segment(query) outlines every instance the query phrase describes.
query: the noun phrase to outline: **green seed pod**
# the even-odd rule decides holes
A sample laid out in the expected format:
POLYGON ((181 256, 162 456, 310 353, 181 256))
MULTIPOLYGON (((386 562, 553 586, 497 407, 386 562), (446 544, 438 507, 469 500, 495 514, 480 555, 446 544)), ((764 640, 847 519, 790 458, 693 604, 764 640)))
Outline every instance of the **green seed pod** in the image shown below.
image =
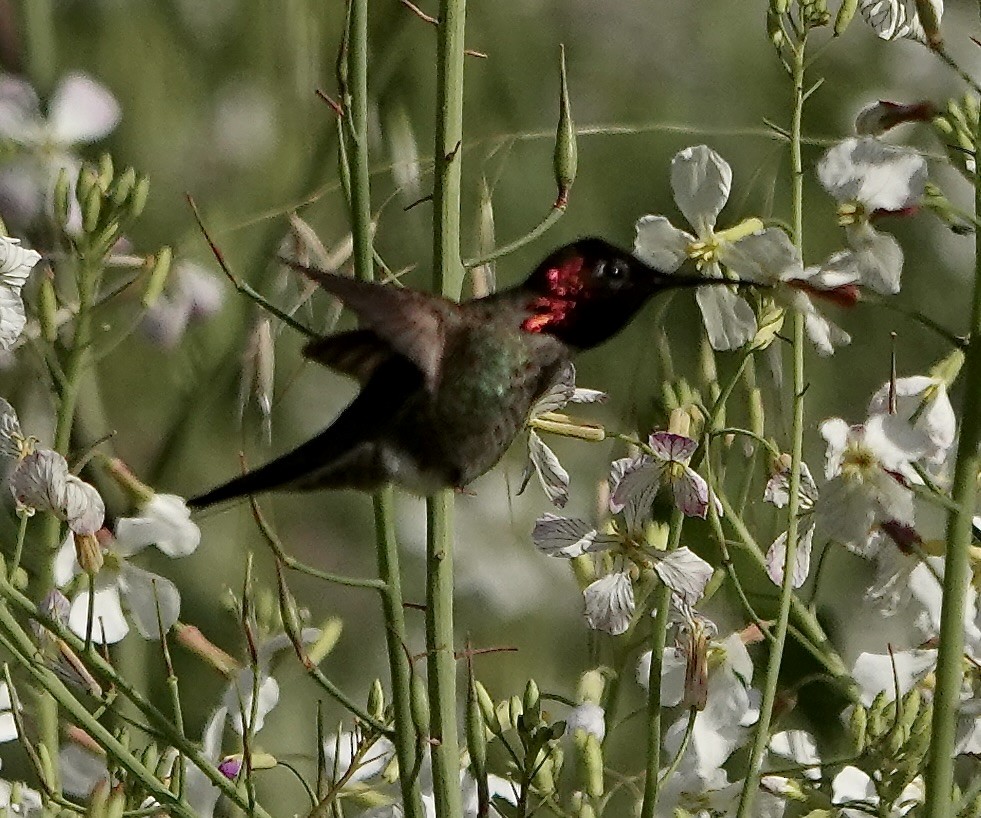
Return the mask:
POLYGON ((866 744, 867 721, 868 717, 867 712, 861 705, 856 704, 853 708, 849 719, 848 732, 852 747, 856 755, 860 754, 864 751, 866 744))
POLYGON ((960 101, 952 98, 947 101, 947 113, 951 122, 956 126, 968 127, 968 122, 965 114, 961 107, 960 101))
POLYGON ((307 657, 314 665, 319 665, 338 643, 343 629, 343 620, 338 617, 330 617, 320 625, 320 636, 315 642, 307 647, 307 657))
POLYGON ((418 734, 422 736, 428 736, 430 729, 430 716, 426 686, 419 674, 413 674, 410 683, 410 708, 413 723, 418 734))
POLYGON ((836 16, 833 30, 834 36, 839 36, 844 33, 854 16, 858 8, 858 0, 843 0, 836 16))
POLYGON ((98 185, 103 192, 107 191, 113 180, 114 172, 114 168, 112 158, 107 152, 100 156, 98 170, 98 185))
POLYGON ((172 260, 172 248, 165 246, 160 249, 155 257, 142 299, 142 304, 145 308, 149 308, 157 301, 164 289, 170 273, 172 260))
POLYGON ((376 721, 384 721, 385 698, 383 689, 380 680, 376 679, 372 684, 368 694, 366 710, 376 721))
POLYGON ((83 228, 86 233, 92 235, 97 229, 101 213, 102 197, 102 192, 97 186, 93 186, 89 191, 82 209, 83 223, 83 228))
POLYGON ((143 212, 149 195, 149 179, 145 176, 139 175, 137 179, 128 203, 129 216, 135 219, 143 212))
POLYGON ((136 175, 135 170, 131 167, 127 167, 127 169, 116 179, 111 192, 111 200, 113 205, 118 208, 121 208, 132 193, 136 184, 136 175))
POLYGON ((749 408, 750 430, 758 436, 763 437, 765 433, 765 416, 762 392, 759 387, 755 387, 750 391, 749 400, 749 408))
POLYGON ((54 771, 47 745, 43 743, 35 744, 35 749, 37 753, 40 764, 43 780, 50 783, 57 780, 54 771))
POLYGON ((61 168, 58 173, 53 194, 53 201, 54 217, 57 224, 63 229, 67 223, 70 209, 71 182, 66 168, 61 168))
POLYGON ((42 336, 47 343, 55 343, 58 334, 57 319, 58 304, 52 276, 50 271, 46 271, 42 279, 39 291, 38 315, 42 336))
POLYGON ((560 46, 560 87, 559 116, 553 160, 555 179, 558 191, 554 207, 563 209, 567 206, 569 194, 577 173, 577 145, 575 128, 572 120, 567 79, 564 46, 560 46))

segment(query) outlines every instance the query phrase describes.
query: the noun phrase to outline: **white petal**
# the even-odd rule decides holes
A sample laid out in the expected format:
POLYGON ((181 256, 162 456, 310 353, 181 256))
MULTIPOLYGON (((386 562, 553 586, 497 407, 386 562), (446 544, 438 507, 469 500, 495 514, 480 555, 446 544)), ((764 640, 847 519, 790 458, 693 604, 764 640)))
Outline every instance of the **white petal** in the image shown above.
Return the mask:
MULTIPOLYGON (((661 674, 661 707, 673 707, 679 705, 684 695, 684 689, 686 670, 686 661, 683 655, 676 649, 672 647, 664 648, 662 656, 661 674)), ((649 690, 651 662, 651 651, 647 651, 639 658, 636 676, 639 685, 645 690, 649 690)))
POLYGON ((839 477, 832 480, 824 487, 821 497, 814 507, 815 524, 819 532, 821 541, 833 540, 860 553, 864 552, 875 519, 876 507, 874 499, 863 486, 839 477))
POLYGON ((654 568, 662 582, 688 605, 693 605, 701 598, 714 570, 710 564, 686 547, 682 547, 665 554, 655 562, 654 568))
POLYGON ((10 477, 10 488, 15 499, 22 505, 42 511, 52 511, 62 516, 66 482, 69 474, 67 462, 64 457, 50 449, 40 449, 29 455, 20 462, 10 477))
MULTIPOLYGON (((93 641, 100 644, 113 644, 121 640, 130 630, 123 613, 118 588, 114 583, 100 587, 97 582, 93 610, 94 618, 91 631, 93 641)), ((83 590, 73 600, 69 614, 68 623, 70 629, 81 638, 85 638, 88 618, 89 591, 83 590)))
POLYGON ((70 530, 58 551, 53 562, 53 579, 56 586, 61 587, 66 586, 76 574, 80 573, 81 569, 77 561, 73 535, 70 530))
POLYGON ((671 161, 671 184, 676 203, 701 239, 714 227, 718 216, 728 199, 731 188, 732 172, 727 162, 714 151, 704 145, 682 149, 671 161))
POLYGON ((157 616, 157 604, 159 603, 161 621, 164 632, 168 632, 180 616, 180 594, 173 582, 166 578, 144 570, 128 563, 124 563, 119 578, 119 586, 140 635, 147 639, 160 639, 160 627, 157 616))
POLYGON ((708 509, 710 492, 706 481, 688 466, 684 466, 682 475, 672 478, 671 482, 675 505, 687 516, 706 518, 708 509))
POLYGON ((0 351, 8 351, 12 349, 26 326, 26 315, 20 295, 20 290, 0 283, 0 351))
POLYGON ((63 145, 92 142, 103 138, 115 128, 121 117, 120 105, 106 88, 86 75, 78 73, 68 75, 56 88, 50 104, 49 122, 55 139, 63 145))
POLYGON ((819 354, 825 357, 832 355, 837 347, 850 344, 851 339, 850 335, 828 319, 815 308, 810 300, 802 293, 797 293, 808 305, 810 309, 798 309, 804 315, 805 325, 805 332, 808 338, 815 346, 819 354))
POLYGON ((923 432, 913 427, 904 419, 897 415, 880 414, 872 416, 866 421, 863 442, 872 451, 884 469, 904 474, 909 471, 908 465, 923 456, 930 448, 930 441, 923 432))
MULTIPOLYGON (((790 473, 788 469, 776 472, 772 475, 765 488, 764 499, 779 508, 784 508, 789 502, 789 489, 790 473)), ((812 507, 818 496, 818 490, 810 470, 806 463, 802 461, 801 465, 799 495, 799 502, 802 509, 806 510, 812 507)))
POLYGON ((645 455, 635 460, 632 465, 627 465, 625 470, 611 490, 610 509, 615 513, 621 511, 629 503, 636 502, 639 506, 650 506, 660 486, 666 463, 645 455))
POLYGON ((666 432, 657 432, 649 436, 649 444, 653 452, 654 456, 663 460, 679 462, 687 462, 697 448, 698 442, 690 437, 666 432))
POLYGON ((756 334, 757 324, 754 312, 748 303, 727 287, 720 286, 698 288, 695 296, 703 317, 703 321, 712 347, 717 350, 724 351, 736 349, 748 343, 756 334))
MULTIPOLYGON (((814 736, 805 730, 784 730, 773 735, 770 742, 770 751, 800 764, 820 764, 821 760, 814 736)), ((820 770, 815 767, 809 767, 803 770, 804 775, 813 780, 820 779, 820 770)))
MULTIPOLYGON (((354 733, 343 732, 338 735, 331 736, 324 741, 325 770, 329 776, 339 778, 345 775, 351 767, 358 748, 358 740, 354 733)), ((347 780, 351 783, 368 781, 376 778, 382 774, 394 755, 394 745, 387 739, 381 738, 368 749, 357 768, 347 780)))
POLYGON ((572 558, 587 552, 608 549, 618 542, 617 538, 609 535, 600 535, 596 529, 584 520, 577 518, 569 518, 547 513, 537 519, 532 535, 535 546, 545 554, 552 556, 572 558))
POLYGON ((103 525, 105 514, 105 505, 98 491, 92 486, 74 475, 70 474, 66 476, 63 500, 63 514, 71 530, 79 534, 95 534, 103 525))
POLYGON ((260 681, 256 706, 255 720, 251 722, 252 716, 253 673, 251 669, 247 668, 240 672, 235 681, 227 688, 223 701, 224 706, 228 709, 230 725, 240 736, 243 732, 242 710, 253 733, 262 729, 266 715, 278 704, 280 692, 278 682, 271 675, 264 678, 260 675, 260 681))
POLYGON ((725 244, 720 250, 720 261, 741 279, 771 284, 803 276, 803 266, 800 253, 785 232, 778 228, 767 228, 763 232, 748 236, 738 241, 725 244))
POLYGON ((898 676, 900 696, 904 695, 928 673, 935 667, 937 659, 937 650, 928 650, 916 649, 883 654, 861 653, 856 660, 851 672, 861 691, 861 702, 868 707, 879 693, 885 693, 889 701, 895 698, 896 678, 898 676), (895 662, 895 678, 892 670, 895 662))
POLYGON ((20 440, 23 436, 16 412, 11 404, 4 399, 0 397, 0 458, 16 458, 20 452, 20 440))
MULTIPOLYGON (((942 463, 956 436, 956 417, 944 383, 928 376, 915 376, 897 379, 895 386, 897 415, 909 421, 915 413, 920 413, 913 427, 924 433, 930 441, 931 451, 925 453, 931 462, 942 463), (925 399, 926 390, 933 390, 933 394, 925 399), (924 399, 927 403, 923 409, 924 399)), ((869 415, 888 413, 890 385, 886 382, 873 396, 869 405, 869 415)))
POLYGON ((852 227, 847 230, 850 247, 831 256, 822 267, 821 275, 827 277, 851 278, 858 284, 868 287, 881 294, 895 294, 899 292, 904 259, 901 247, 893 236, 875 230, 867 225, 852 227))
POLYGON ((13 239, 0 235, 0 282, 14 288, 18 289, 26 283, 29 274, 41 257, 36 251, 22 247, 17 239, 13 239))
POLYGON ((575 392, 575 369, 573 364, 567 363, 550 384, 546 391, 533 406, 530 413, 530 417, 538 417, 545 413, 558 410, 567 404, 572 398, 575 392))
POLYGON ((629 575, 623 572, 613 572, 591 583, 583 592, 585 604, 585 614, 589 627, 616 635, 624 633, 629 626, 634 610, 634 596, 632 584, 629 575))
POLYGON ((898 211, 915 205, 922 196, 927 176, 926 163, 922 156, 910 150, 896 147, 871 137, 851 137, 829 149, 818 165, 818 176, 825 188, 840 202, 859 201, 869 210, 898 211))
POLYGON ((175 495, 155 494, 142 510, 140 517, 124 518, 117 522, 116 537, 125 552, 133 553, 150 544, 155 544, 159 550, 171 557, 185 556, 195 551, 200 542, 200 528, 190 520, 190 513, 183 498, 175 495))
POLYGON ((107 762, 105 756, 99 755, 73 743, 67 743, 59 753, 59 762, 61 770, 61 783, 65 793, 76 796, 87 797, 95 786, 101 781, 108 780, 107 762))
POLYGON ((25 81, 6 74, 0 80, 0 135, 18 143, 27 144, 37 141, 40 137, 40 102, 33 88, 25 81))
POLYGON ((601 403, 606 401, 609 397, 607 393, 598 390, 576 387, 573 393, 569 399, 569 403, 584 404, 601 403))
POLYGON ((670 273, 678 269, 687 257, 687 248, 695 240, 693 236, 674 227, 664 216, 647 215, 637 221, 634 251, 636 255, 648 264, 660 270, 670 273))
POLYGON ((820 424, 819 431, 827 443, 825 477, 830 480, 839 473, 843 454, 847 445, 850 432, 850 426, 841 418, 830 418, 820 424))
MULTIPOLYGON (((811 552, 813 544, 814 524, 804 526, 795 553, 792 587, 799 588, 804 584, 809 573, 811 552)), ((766 554, 767 573, 773 583, 782 587, 786 557, 786 551, 787 531, 778 536, 771 545, 766 554)))
POLYGON ((562 466, 554 452, 549 448, 535 431, 530 431, 529 436, 529 455, 543 489, 551 502, 558 507, 564 506, 568 500, 569 477, 568 473, 562 466))
POLYGON ((879 801, 874 783, 867 773, 853 766, 846 766, 836 775, 832 782, 832 804, 843 804, 853 801, 867 801, 875 804, 879 801))

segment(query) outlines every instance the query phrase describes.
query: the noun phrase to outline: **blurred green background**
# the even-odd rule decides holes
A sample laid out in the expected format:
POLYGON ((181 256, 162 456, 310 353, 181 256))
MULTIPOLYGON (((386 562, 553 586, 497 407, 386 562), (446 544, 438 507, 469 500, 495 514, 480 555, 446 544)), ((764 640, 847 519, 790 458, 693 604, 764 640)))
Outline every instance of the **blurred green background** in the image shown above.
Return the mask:
MULTIPOLYGON (((464 157, 464 256, 476 253, 481 182, 491 186, 496 241, 507 242, 537 225, 553 203, 552 140, 557 114, 559 44, 565 44, 573 115, 579 129, 579 172, 565 217, 546 235, 495 265, 499 285, 515 283, 550 249, 577 236, 596 234, 629 246, 638 216, 661 212, 682 226, 668 187, 668 161, 686 145, 706 143, 723 155, 734 169, 733 193, 722 226, 752 215, 788 220, 788 160, 782 143, 766 135, 765 119, 787 126, 791 88, 764 31, 765 4, 731 0, 527 0, 517 3, 471 3, 467 45, 488 55, 467 60, 464 157)), ((336 116, 314 91, 338 95, 334 69, 345 12, 335 0, 0 0, 0 60, 5 71, 30 78, 43 98, 67 71, 82 70, 109 87, 123 108, 120 127, 85 157, 109 150, 119 168, 130 164, 152 178, 151 202, 129 237, 137 254, 174 244, 178 259, 196 259, 218 272, 183 197, 193 194, 231 267, 276 303, 291 303, 298 286, 274 264, 295 210, 330 248, 343 241, 349 229, 337 171, 336 116), (30 30, 22 24, 28 3, 36 16, 30 30)), ((82 404, 82 445, 114 429, 110 448, 158 490, 190 496, 238 471, 240 449, 253 464, 287 450, 327 424, 354 392, 353 384, 301 361, 297 334, 277 327, 271 444, 264 441, 254 399, 239 422, 242 361, 258 312, 228 286, 219 315, 191 328, 178 348, 163 350, 138 333, 102 358, 82 404)), ((610 656, 585 630, 579 593, 565 565, 537 554, 529 539, 533 519, 551 508, 535 484, 515 497, 525 454, 521 445, 457 503, 459 642, 519 649, 479 659, 476 669, 496 697, 520 692, 530 674, 545 688, 571 695, 579 672, 610 656)), ((435 30, 396 0, 372 0, 370 49, 372 198, 378 210, 377 251, 412 287, 429 287, 430 205, 403 208, 429 191, 434 99, 435 30), (421 168, 418 190, 399 190, 392 165, 410 166, 421 168)), ((820 141, 848 135, 857 110, 876 99, 942 102, 959 88, 941 64, 914 42, 882 43, 858 17, 844 36, 819 51, 809 75, 827 79, 807 104, 805 133, 820 141)), ((900 375, 919 373, 948 351, 935 335, 895 313, 862 303, 848 312, 830 309, 855 340, 830 360, 810 355, 806 453, 818 472, 824 453, 815 425, 830 414, 861 422, 869 394, 888 377, 890 333, 895 332, 900 375)), ((225 603, 228 588, 239 592, 249 551, 262 582, 268 582, 272 563, 245 506, 204 514, 202 547, 188 559, 143 561, 176 580, 184 596, 182 618, 240 657, 243 639, 225 603)), ((371 503, 364 495, 320 493, 263 500, 288 550, 318 567, 359 576, 374 573, 371 503)), ((579 384, 608 391, 609 403, 583 412, 622 431, 662 423, 661 374, 653 345, 658 309, 649 306, 625 333, 578 361, 579 384)), ((974 238, 958 237, 925 214, 890 224, 907 254, 900 303, 919 309, 959 333, 974 238)), ((323 668, 344 688, 362 697, 371 678, 386 677, 379 604, 373 594, 294 578, 292 588, 315 622, 340 615, 345 634, 323 668)), ((282 703, 261 734, 261 745, 277 755, 313 757, 315 692, 289 660, 282 703)), ((50 395, 35 359, 25 353, 0 372, 1 392, 18 407, 25 428, 43 436, 51 423, 50 395)), ((805 261, 815 263, 842 245, 832 202, 811 172, 824 147, 811 144, 805 152, 805 261)), ((555 442, 574 479, 568 513, 589 515, 617 445, 555 442)), ((661 317, 678 372, 697 384, 701 322, 689 296, 678 296, 661 317)), ((190 734, 194 736, 217 700, 223 681, 177 649, 190 734)), ((422 601, 423 503, 407 496, 399 501, 407 600, 422 601)), ((156 648, 132 636, 117 652, 120 662, 160 696, 163 677, 156 648)), ((978 49, 960 33, 968 11, 954 7, 945 20, 949 49, 969 66, 978 49)), ((767 360, 760 357, 757 370, 768 397, 768 433, 788 440, 767 360)), ((139 294, 103 311, 106 344, 134 320, 139 294)), ((971 194, 940 161, 932 166, 949 196, 964 205, 971 194)), ((827 613, 859 591, 855 579, 824 591, 819 603, 827 613)), ((766 509, 752 509, 759 541, 771 541, 777 527, 766 509)), ((942 154, 926 125, 895 137, 942 154)), ((688 543, 711 556, 705 527, 686 526, 688 543)), ((317 298, 299 317, 317 327, 327 311, 317 298)), ((422 613, 408 611, 416 651, 422 651, 422 613)), ((838 554, 838 569, 853 573, 859 562, 838 554)), ((720 353, 717 364, 724 376, 735 356, 720 353)), ((757 583, 758 603, 766 612, 768 587, 757 583)), ((623 689, 632 702, 640 694, 629 682, 623 689)), ((766 477, 761 457, 755 497, 766 477)), ((343 715, 328 702, 329 723, 343 715)))

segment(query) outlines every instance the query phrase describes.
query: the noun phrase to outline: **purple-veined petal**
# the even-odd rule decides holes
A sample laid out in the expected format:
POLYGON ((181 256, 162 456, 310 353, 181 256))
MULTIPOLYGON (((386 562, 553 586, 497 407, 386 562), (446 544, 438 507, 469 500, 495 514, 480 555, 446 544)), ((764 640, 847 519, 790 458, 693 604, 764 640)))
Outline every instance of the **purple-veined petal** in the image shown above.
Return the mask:
POLYGON ((659 461, 651 457, 644 456, 636 460, 634 466, 628 466, 616 484, 611 488, 610 505, 611 512, 618 513, 630 502, 636 502, 639 508, 650 505, 661 485, 661 481, 666 465, 664 461, 659 461))
POLYGON ((717 153, 704 145, 685 148, 673 157, 671 165, 671 185, 677 205, 701 239, 706 237, 714 226, 721 211, 728 199, 731 188, 732 172, 727 162, 717 153))
POLYGON ((696 299, 702 314, 703 320, 710 343, 714 349, 721 351, 737 349, 752 340, 757 330, 757 322, 753 310, 747 302, 727 287, 714 286, 699 288, 696 293, 696 299))
POLYGON ((562 466, 554 452, 548 447, 537 433, 532 430, 529 434, 529 455, 543 489, 551 502, 558 507, 563 507, 568 500, 569 476, 566 470, 562 466))
POLYGON ((166 634, 180 616, 180 594, 173 582, 166 578, 139 568, 129 563, 124 563, 119 576, 118 584, 137 629, 145 639, 155 640, 160 638, 160 626, 166 634), (159 603, 160 623, 158 626, 157 609, 159 603))
POLYGON ((74 475, 68 474, 65 480, 65 487, 62 501, 63 505, 62 512, 67 523, 72 531, 78 534, 95 534, 103 525, 105 514, 105 506, 103 500, 95 487, 83 481, 74 475))
POLYGON ((0 352, 10 351, 21 335, 26 325, 26 315, 19 289, 0 283, 0 352))
POLYGON ((670 588, 686 604, 693 605, 701 598, 714 570, 710 564, 686 547, 681 547, 660 557, 654 564, 654 569, 663 583, 670 588))
POLYGON ((532 418, 538 417, 548 412, 556 411, 566 405, 572 398, 575 392, 575 369, 573 364, 567 363, 552 382, 544 394, 536 402, 529 413, 532 418))
MULTIPOLYGON (((814 531, 814 524, 802 526, 800 533, 801 535, 796 549, 793 570, 792 587, 799 588, 804 584, 809 573, 814 531)), ((787 531, 778 536, 771 545, 766 554, 767 573, 773 583, 778 586, 782 586, 786 559, 786 553, 787 531)))
POLYGON ((635 254, 649 265, 665 272, 675 272, 687 258, 687 247, 695 241, 695 237, 674 227, 665 217, 649 215, 643 217, 636 222, 635 254))
POLYGON ((604 550, 610 548, 618 542, 617 538, 609 535, 600 535, 596 528, 580 518, 569 518, 547 513, 537 519, 532 535, 535 546, 544 553, 550 556, 573 558, 589 551, 604 550))
POLYGON ((684 466, 681 475, 673 476, 671 482, 675 505, 687 516, 706 518, 710 497, 709 487, 704 479, 688 466, 684 466))
POLYGON ((67 463, 64 457, 50 449, 40 449, 24 458, 15 469, 9 479, 11 491, 16 501, 21 505, 43 511, 52 511, 62 515, 66 482, 69 475, 67 463))
POLYGON ((623 634, 629 627, 635 608, 633 588, 629 575, 624 572, 614 572, 594 581, 584 590, 585 616, 589 627, 615 635, 623 634))
POLYGON ((657 432, 649 436, 649 444, 656 458, 669 461, 686 463, 698 447, 697 441, 689 437, 668 432, 657 432))
MULTIPOLYGON (((100 644, 113 644, 123 639, 129 631, 129 626, 123 614, 118 586, 113 582, 104 583, 97 579, 96 585, 91 632, 93 641, 100 644)), ((73 599, 68 620, 69 628, 81 638, 85 638, 88 622, 89 590, 83 590, 73 599)))
POLYGON ((19 456, 21 447, 20 442, 23 436, 16 412, 11 404, 4 399, 0 397, 0 458, 15 458, 19 456))
MULTIPOLYGON (((859 8, 863 17, 879 38, 888 41, 904 38, 926 43, 927 38, 917 13, 914 0, 860 0, 859 8)), ((943 17, 943 0, 929 0, 938 21, 943 17)))
POLYGON ((608 394, 600 390, 591 389, 576 387, 569 399, 569 403, 583 404, 602 403, 608 399, 608 394))
POLYGON ((80 73, 73 73, 66 76, 56 88, 50 104, 49 124, 55 140, 63 145, 92 142, 103 138, 115 128, 121 117, 120 105, 106 88, 88 76, 80 73))
MULTIPOLYGON (((766 485, 763 499, 779 508, 785 507, 789 501, 790 493, 789 486, 790 474, 789 469, 783 469, 773 474, 766 485)), ((818 490, 810 470, 806 463, 802 461, 801 466, 799 493, 800 497, 799 502, 801 509, 805 511, 811 509, 818 496, 818 490)))

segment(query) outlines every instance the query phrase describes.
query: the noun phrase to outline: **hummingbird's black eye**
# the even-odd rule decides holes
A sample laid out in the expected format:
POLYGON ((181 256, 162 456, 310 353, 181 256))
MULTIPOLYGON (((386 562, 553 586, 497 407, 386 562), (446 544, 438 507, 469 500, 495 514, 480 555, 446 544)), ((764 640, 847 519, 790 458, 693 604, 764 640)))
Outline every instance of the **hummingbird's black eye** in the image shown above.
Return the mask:
POLYGON ((613 282, 622 282, 627 278, 628 270, 627 264, 623 260, 617 259, 599 262, 596 268, 596 277, 604 279, 613 282))

